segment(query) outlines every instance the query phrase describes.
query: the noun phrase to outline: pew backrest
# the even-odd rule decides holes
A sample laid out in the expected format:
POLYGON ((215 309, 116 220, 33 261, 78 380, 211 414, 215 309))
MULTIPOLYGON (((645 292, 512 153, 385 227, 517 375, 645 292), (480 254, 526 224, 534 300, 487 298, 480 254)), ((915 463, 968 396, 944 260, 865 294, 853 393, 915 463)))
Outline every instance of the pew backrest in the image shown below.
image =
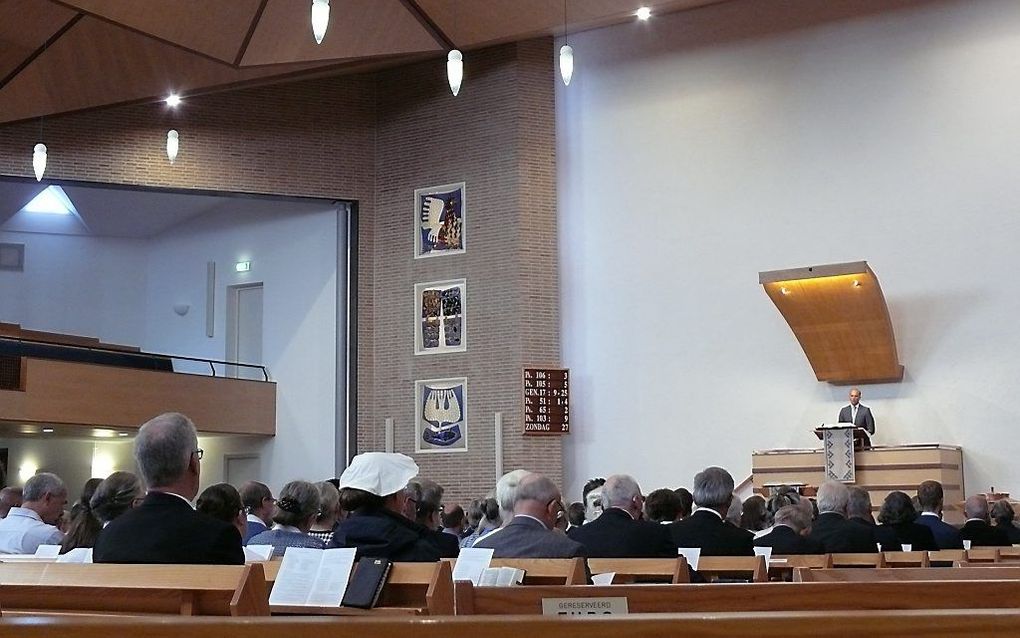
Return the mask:
POLYGON ((690 582, 690 577, 686 560, 682 555, 675 558, 589 558, 588 562, 591 572, 595 574, 611 572, 615 574, 614 584, 625 584, 655 582, 679 584, 690 582))
POLYGON ((702 556, 699 561, 697 571, 709 581, 724 579, 737 579, 755 582, 768 582, 768 573, 764 556, 702 556))
POLYGON ((973 580, 1020 580, 1020 567, 1009 567, 990 568, 982 567, 940 568, 904 568, 892 569, 870 568, 820 569, 817 570, 795 569, 794 582, 865 582, 888 581, 950 581, 973 580))

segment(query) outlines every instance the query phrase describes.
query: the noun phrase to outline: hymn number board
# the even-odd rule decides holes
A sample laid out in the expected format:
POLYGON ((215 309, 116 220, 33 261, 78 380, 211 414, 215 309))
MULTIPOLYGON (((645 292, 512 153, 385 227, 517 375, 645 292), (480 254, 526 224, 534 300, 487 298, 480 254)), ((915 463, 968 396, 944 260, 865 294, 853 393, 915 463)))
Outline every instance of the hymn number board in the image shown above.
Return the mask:
POLYGON ((524 415, 524 435, 561 435, 569 432, 569 369, 523 368, 524 415))

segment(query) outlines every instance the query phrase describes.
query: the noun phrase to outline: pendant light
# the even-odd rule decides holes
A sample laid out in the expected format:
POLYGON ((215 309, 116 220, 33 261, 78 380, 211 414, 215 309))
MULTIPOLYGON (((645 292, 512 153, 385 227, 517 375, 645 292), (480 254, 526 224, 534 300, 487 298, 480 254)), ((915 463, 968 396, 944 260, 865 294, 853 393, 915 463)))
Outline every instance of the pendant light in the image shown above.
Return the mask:
POLYGON ((559 64, 561 77, 565 85, 568 87, 573 73, 574 67, 573 51, 572 47, 566 44, 567 26, 567 0, 564 0, 564 43, 559 52, 559 64))
POLYGON ((321 44, 325 36, 329 23, 329 17, 330 11, 329 0, 312 0, 311 11, 311 21, 313 34, 317 44, 321 44))
POLYGON ((47 147, 43 143, 38 143, 34 146, 33 157, 33 167, 37 181, 41 181, 45 171, 47 162, 47 147))
POLYGON ((166 150, 167 156, 172 166, 173 165, 178 154, 179 148, 179 135, 177 130, 172 129, 167 132, 166 150))
POLYGON ((463 57, 461 52, 457 49, 453 49, 448 53, 447 68, 448 79, 451 90, 454 96, 458 95, 463 79, 463 57))

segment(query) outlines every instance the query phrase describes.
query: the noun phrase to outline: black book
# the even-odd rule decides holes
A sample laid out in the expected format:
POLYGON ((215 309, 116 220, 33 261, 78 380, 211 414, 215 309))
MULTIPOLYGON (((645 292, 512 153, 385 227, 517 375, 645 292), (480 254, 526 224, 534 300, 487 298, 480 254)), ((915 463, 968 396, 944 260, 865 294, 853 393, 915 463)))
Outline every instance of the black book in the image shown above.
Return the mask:
POLYGON ((342 606, 368 609, 374 607, 380 595, 391 567, 391 562, 384 558, 362 558, 359 562, 349 583, 341 603, 342 606))

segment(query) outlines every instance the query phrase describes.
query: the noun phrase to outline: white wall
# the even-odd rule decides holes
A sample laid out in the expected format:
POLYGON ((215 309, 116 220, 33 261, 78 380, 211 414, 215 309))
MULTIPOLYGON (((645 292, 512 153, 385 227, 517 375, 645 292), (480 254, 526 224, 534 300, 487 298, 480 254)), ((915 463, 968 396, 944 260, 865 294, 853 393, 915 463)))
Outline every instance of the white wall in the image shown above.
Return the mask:
POLYGON ((69 439, 51 438, 44 435, 38 437, 0 439, 0 448, 8 448, 8 469, 7 484, 20 486, 37 471, 54 472, 63 479, 68 488, 71 503, 80 496, 81 490, 87 480, 95 476, 102 478, 114 471, 137 471, 131 452, 132 447, 130 441, 109 440, 86 441, 69 439))
POLYGON ((572 370, 574 426, 565 449, 568 494, 576 498, 586 477, 632 472, 646 489, 690 484, 694 473, 710 463, 728 467, 738 482, 749 475, 752 450, 816 445, 809 428, 835 418, 849 388, 818 383, 788 326, 757 283, 758 271, 866 259, 879 276, 890 309, 906 378, 898 384, 863 387, 865 403, 875 410, 879 445, 941 441, 964 446, 967 491, 995 488, 1019 494, 1016 381, 1020 376, 1020 280, 1013 276, 1020 264, 1020 118, 1020 4, 1012 0, 937 2, 915 8, 718 42, 704 36, 712 19, 758 6, 758 20, 776 10, 791 16, 822 4, 801 0, 782 4, 739 2, 571 36, 577 67, 571 86, 557 93, 563 359, 572 370))

